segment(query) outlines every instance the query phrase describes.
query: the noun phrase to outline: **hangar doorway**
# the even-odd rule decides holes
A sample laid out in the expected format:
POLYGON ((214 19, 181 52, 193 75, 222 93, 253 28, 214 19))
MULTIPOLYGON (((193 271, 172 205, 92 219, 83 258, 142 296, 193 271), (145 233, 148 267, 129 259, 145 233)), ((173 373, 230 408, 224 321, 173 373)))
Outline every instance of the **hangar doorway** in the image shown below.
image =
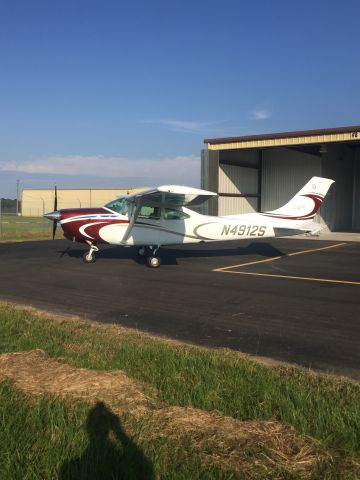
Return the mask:
POLYGON ((223 139, 205 140, 209 148, 202 151, 202 187, 217 192, 219 196, 208 205, 208 214, 225 215, 273 210, 284 204, 313 176, 321 176, 334 179, 336 183, 332 187, 315 221, 324 224, 329 231, 360 231, 360 127, 345 127, 341 129, 332 129, 317 131, 291 132, 280 134, 223 139))

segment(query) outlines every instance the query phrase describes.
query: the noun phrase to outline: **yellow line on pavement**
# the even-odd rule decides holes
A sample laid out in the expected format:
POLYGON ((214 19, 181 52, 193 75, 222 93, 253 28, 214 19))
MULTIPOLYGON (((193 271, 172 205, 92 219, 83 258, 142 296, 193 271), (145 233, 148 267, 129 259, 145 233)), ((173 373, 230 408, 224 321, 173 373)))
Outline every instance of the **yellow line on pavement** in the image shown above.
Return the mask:
POLYGON ((338 247, 347 244, 344 242, 337 244, 319 248, 299 251, 298 252, 294 252, 286 255, 273 257, 263 260, 259 260, 245 263, 241 264, 234 265, 222 267, 212 270, 218 272, 223 272, 236 268, 244 267, 247 266, 257 264, 274 261, 279 259, 289 257, 287 256, 292 256, 304 254, 318 251, 330 249, 338 247))
POLYGON ((360 282, 347 281, 343 280, 328 279, 318 278, 307 277, 293 276, 284 275, 270 274, 260 273, 246 272, 240 271, 242 272, 227 270, 229 271, 224 271, 224 273, 228 273, 242 275, 260 276, 267 277, 283 278, 287 279, 302 280, 320 282, 334 283, 343 284, 360 285, 360 282))
POLYGON ((342 243, 337 244, 324 247, 316 248, 317 249, 304 250, 296 252, 291 253, 285 256, 292 256, 304 254, 313 252, 318 251, 330 249, 338 247, 344 245, 346 245, 346 242, 342 242, 342 243))
POLYGON ((226 270, 235 268, 240 267, 248 266, 250 265, 262 263, 269 262, 282 258, 282 256, 278 256, 276 257, 272 257, 267 259, 255 261, 250 262, 241 264, 224 267, 219 268, 217 269, 212 270, 214 271, 226 271, 226 270))

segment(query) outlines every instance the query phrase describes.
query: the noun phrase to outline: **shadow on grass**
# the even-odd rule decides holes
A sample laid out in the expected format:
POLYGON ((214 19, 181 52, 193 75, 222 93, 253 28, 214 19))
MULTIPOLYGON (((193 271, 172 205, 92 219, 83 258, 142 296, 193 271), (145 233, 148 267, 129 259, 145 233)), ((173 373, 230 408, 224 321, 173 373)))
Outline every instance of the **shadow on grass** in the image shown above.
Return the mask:
POLYGON ((142 479, 151 480, 155 478, 151 462, 147 459, 143 452, 126 434, 121 425, 119 417, 114 414, 103 402, 98 402, 90 411, 87 418, 86 426, 89 437, 89 444, 86 450, 80 457, 76 457, 64 463, 61 468, 59 480, 100 480, 115 479, 142 479))

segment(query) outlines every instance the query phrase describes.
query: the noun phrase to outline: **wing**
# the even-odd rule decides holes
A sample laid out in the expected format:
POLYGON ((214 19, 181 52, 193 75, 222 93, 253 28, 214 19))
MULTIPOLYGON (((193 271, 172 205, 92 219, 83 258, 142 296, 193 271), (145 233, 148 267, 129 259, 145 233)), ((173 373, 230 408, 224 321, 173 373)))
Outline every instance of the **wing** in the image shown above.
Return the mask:
POLYGON ((217 194, 213 192, 190 187, 174 185, 164 185, 140 192, 130 196, 127 199, 128 202, 137 204, 153 206, 167 206, 171 207, 182 206, 198 206, 217 194))
POLYGON ((140 192, 127 197, 127 202, 133 206, 132 209, 129 225, 123 237, 122 243, 126 244, 141 208, 142 205, 166 207, 196 206, 200 205, 212 197, 217 195, 216 193, 208 191, 185 186, 171 185, 164 185, 140 192))

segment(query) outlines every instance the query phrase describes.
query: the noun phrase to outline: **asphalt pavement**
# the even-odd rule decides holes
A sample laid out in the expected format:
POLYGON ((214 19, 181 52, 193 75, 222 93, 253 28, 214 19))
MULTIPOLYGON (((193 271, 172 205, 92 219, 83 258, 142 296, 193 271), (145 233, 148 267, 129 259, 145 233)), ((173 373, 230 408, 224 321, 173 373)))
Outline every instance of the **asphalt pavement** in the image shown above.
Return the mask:
POLYGON ((164 264, 158 269, 150 269, 136 256, 133 248, 102 247, 95 264, 84 264, 81 257, 87 247, 64 240, 0 244, 0 298, 60 313, 79 315, 100 322, 111 322, 199 345, 229 348, 360 379, 360 244, 349 242, 275 239, 268 242, 263 240, 230 242, 164 248, 159 251, 164 264))

